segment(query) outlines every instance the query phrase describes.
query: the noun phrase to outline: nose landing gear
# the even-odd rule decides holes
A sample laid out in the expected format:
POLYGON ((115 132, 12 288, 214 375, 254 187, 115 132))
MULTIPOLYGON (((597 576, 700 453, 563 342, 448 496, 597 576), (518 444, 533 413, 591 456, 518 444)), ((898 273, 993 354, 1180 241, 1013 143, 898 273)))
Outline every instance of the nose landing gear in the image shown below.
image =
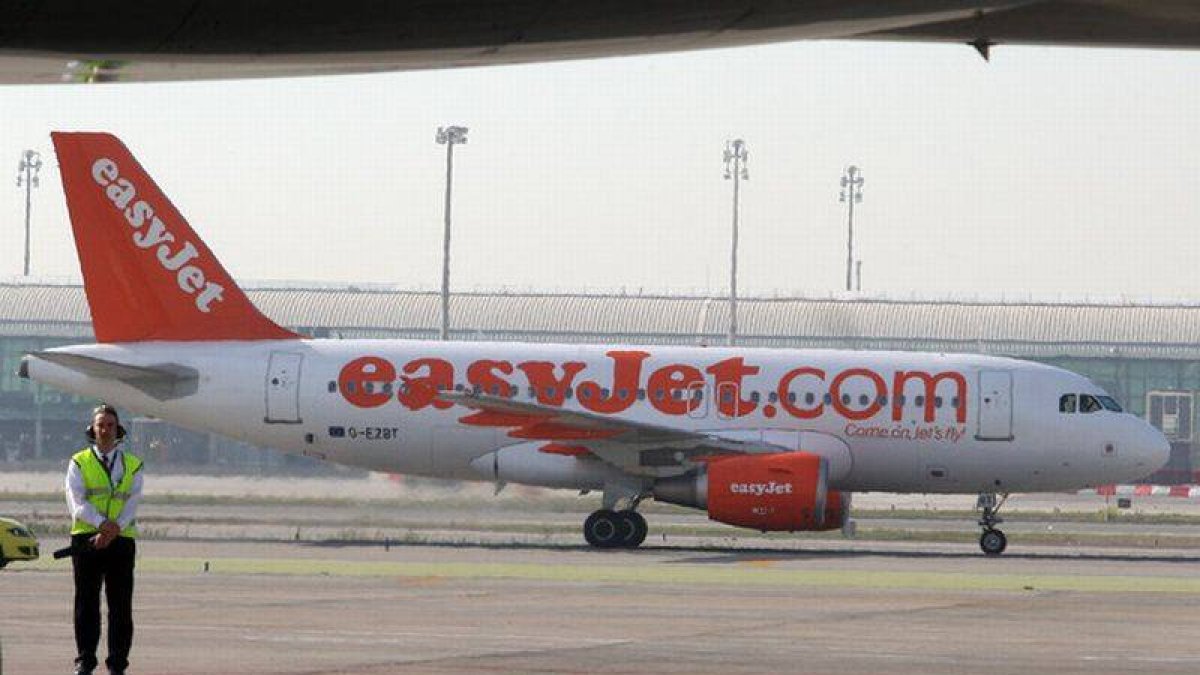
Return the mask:
POLYGON ((1003 532, 995 526, 1004 521, 998 514, 1000 509, 1008 498, 1008 493, 998 497, 997 493, 980 493, 975 507, 983 512, 978 523, 983 529, 980 539, 980 548, 986 555, 997 556, 1005 551, 1007 544, 1007 539, 1003 532))

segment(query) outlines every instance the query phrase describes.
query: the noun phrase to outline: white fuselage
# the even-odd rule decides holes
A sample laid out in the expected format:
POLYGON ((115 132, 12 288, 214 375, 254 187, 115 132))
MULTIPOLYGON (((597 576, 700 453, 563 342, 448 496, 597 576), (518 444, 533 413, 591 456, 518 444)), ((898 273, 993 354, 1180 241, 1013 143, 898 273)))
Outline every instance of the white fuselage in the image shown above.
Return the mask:
MULTIPOLYGON (((464 390, 663 427, 820 451, 833 459, 832 488, 849 491, 942 492, 974 493, 1073 489, 1134 479, 1151 473, 1166 461, 1167 445, 1161 434, 1132 414, 1109 411, 1060 413, 1060 400, 1067 394, 1105 395, 1085 377, 1044 365, 997 357, 916 353, 735 348, 598 346, 363 340, 283 340, 232 342, 152 342, 77 346, 53 350, 132 366, 189 368, 199 373, 194 393, 175 398, 157 398, 127 383, 96 377, 33 356, 27 366, 31 378, 62 389, 98 398, 193 429, 210 431, 262 445, 374 470, 461 479, 482 479, 471 461, 498 449, 523 443, 505 428, 460 423, 472 411, 430 395, 438 389, 464 390)), ((684 470, 669 463, 636 469, 645 476, 666 477, 684 470)))

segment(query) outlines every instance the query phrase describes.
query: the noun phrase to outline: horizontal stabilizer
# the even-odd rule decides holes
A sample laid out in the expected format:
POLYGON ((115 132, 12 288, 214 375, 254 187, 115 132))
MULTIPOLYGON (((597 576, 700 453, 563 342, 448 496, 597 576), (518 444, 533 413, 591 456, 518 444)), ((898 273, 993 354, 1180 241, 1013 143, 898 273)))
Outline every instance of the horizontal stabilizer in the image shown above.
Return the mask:
MULTIPOLYGON (((198 370, 177 364, 157 364, 149 366, 137 366, 81 355, 58 352, 34 352, 25 358, 34 357, 67 368, 93 378, 119 381, 137 389, 158 400, 169 400, 185 397, 196 393, 198 384, 198 370)), ((22 373, 27 371, 26 363, 22 363, 22 373)))

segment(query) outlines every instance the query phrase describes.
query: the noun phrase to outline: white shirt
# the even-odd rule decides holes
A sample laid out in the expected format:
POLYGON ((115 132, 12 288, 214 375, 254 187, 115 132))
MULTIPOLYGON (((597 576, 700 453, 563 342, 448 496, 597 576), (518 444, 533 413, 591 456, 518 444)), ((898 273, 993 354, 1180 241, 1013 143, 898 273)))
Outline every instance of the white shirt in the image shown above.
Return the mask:
MULTIPOLYGON (((80 468, 74 461, 70 461, 65 483, 67 502, 72 518, 86 522, 97 528, 107 519, 86 499, 86 488, 80 468)), ((122 510, 115 520, 123 530, 135 520, 137 509, 142 495, 143 473, 139 472, 133 476, 130 497, 126 500, 122 510)), ((115 448, 108 453, 112 458, 112 468, 110 472, 110 479, 113 486, 118 485, 124 475, 124 454, 119 448, 115 448)), ((104 456, 93 444, 90 449, 102 463, 104 456)))

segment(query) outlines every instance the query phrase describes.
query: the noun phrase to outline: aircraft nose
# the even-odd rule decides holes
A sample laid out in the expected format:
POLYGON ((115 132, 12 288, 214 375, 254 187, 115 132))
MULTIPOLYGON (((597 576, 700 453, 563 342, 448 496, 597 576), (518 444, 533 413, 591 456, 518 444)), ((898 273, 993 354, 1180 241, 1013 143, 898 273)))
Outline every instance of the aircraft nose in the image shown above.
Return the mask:
POLYGON ((1147 474, 1155 472, 1165 466, 1170 458, 1171 448, 1169 441, 1162 432, 1150 425, 1143 422, 1143 429, 1140 435, 1139 443, 1144 464, 1147 469, 1147 474))

